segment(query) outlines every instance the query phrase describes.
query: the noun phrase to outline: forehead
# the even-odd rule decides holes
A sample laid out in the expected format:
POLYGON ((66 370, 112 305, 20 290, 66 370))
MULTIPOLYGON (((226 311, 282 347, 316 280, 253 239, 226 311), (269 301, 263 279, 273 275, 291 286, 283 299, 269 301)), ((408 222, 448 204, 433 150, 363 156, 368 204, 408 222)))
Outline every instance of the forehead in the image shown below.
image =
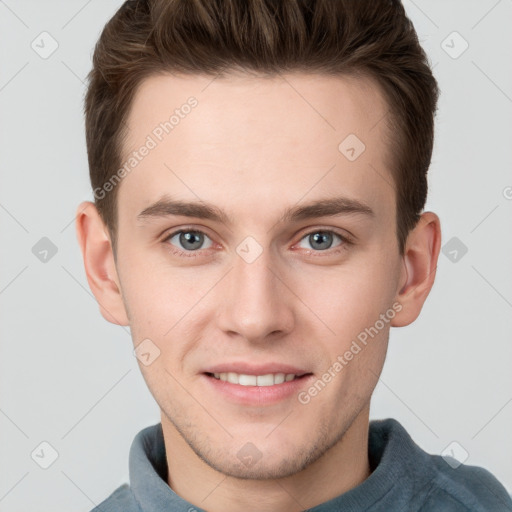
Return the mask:
POLYGON ((127 121, 128 133, 124 143, 123 164, 144 146, 150 147, 125 176, 119 193, 120 211, 123 203, 132 210, 141 210, 165 194, 191 199, 206 198, 233 206, 254 206, 263 197, 269 198, 269 206, 277 201, 293 204, 306 194, 326 197, 336 187, 349 196, 364 193, 366 199, 393 202, 392 180, 386 165, 388 152, 385 117, 388 107, 377 84, 369 78, 340 77, 294 73, 267 77, 257 77, 241 74, 216 78, 198 75, 187 76, 159 75, 146 79, 136 92, 127 121))
MULTIPOLYGON (((157 123, 168 121, 174 112, 179 115, 190 98, 195 98, 199 108, 193 108, 194 117, 185 124, 193 125, 195 137, 206 143, 211 142, 218 144, 225 135, 235 135, 239 138, 247 134, 263 136, 278 132, 285 136, 295 136, 300 133, 306 136, 314 136, 321 132, 338 137, 347 129, 358 130, 363 138, 367 128, 371 129, 387 113, 387 105, 376 82, 369 77, 335 76, 297 73, 266 77, 257 77, 241 73, 232 73, 222 78, 199 75, 188 76, 164 74, 149 77, 142 82, 135 93, 128 119, 130 129, 129 144, 144 134, 151 133, 157 123), (308 121, 307 125, 296 125, 295 121, 308 121), (268 120, 279 121, 279 126, 269 124, 268 120)), ((179 121, 173 128, 174 135, 185 132, 179 121)))

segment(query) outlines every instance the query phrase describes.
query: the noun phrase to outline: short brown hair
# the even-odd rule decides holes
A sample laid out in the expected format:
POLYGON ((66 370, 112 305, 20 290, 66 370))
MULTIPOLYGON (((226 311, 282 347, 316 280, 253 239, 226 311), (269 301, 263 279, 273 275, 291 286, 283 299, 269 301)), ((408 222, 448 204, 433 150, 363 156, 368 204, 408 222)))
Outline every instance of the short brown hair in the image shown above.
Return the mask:
MULTIPOLYGON (((430 165, 434 138, 434 120, 439 92, 425 53, 420 45, 414 28, 399 0, 127 0, 104 27, 95 48, 85 101, 86 139, 92 190, 102 189, 120 167, 128 113, 138 86, 149 76, 167 72, 218 76, 230 71, 239 70, 273 76, 286 71, 299 71, 331 75, 360 75, 372 77, 380 86, 389 106, 386 120, 389 132, 390 170, 395 184, 397 219, 396 230, 400 254, 403 254, 408 233, 416 224, 424 207, 427 193, 427 172, 430 165)), ((107 194, 95 195, 95 204, 110 234, 115 255, 117 229, 116 186, 107 194)))

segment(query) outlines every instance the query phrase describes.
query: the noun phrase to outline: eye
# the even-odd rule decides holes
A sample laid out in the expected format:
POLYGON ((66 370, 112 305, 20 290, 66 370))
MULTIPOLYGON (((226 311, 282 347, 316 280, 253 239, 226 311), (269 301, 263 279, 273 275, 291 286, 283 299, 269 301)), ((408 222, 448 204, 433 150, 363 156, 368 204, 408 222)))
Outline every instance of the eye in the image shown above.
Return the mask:
MULTIPOLYGON (((201 250, 211 248, 213 245, 212 240, 203 231, 192 229, 181 229, 170 234, 162 241, 170 247, 172 253, 179 256, 195 256, 201 254, 201 250)), ((334 249, 330 252, 336 253, 347 249, 352 243, 351 239, 331 230, 320 230, 318 229, 303 236, 298 246, 317 253, 334 249), (333 246, 333 242, 338 239, 339 243, 333 246), (303 245, 304 243, 309 244, 309 247, 303 245)))
POLYGON ((305 235, 301 240, 301 244, 304 241, 310 245, 310 247, 305 247, 299 244, 299 246, 303 248, 309 249, 311 248, 317 252, 320 251, 325 251, 329 249, 333 246, 333 240, 337 237, 340 241, 340 243, 334 247, 344 246, 350 243, 347 237, 345 237, 333 231, 323 230, 317 230, 305 235))
POLYGON ((212 246, 212 242, 206 234, 200 231, 194 230, 180 230, 169 235, 164 241, 170 243, 179 249, 176 253, 187 252, 195 252, 199 249, 206 249, 212 246), (209 241, 209 245, 203 246, 205 239, 209 241))

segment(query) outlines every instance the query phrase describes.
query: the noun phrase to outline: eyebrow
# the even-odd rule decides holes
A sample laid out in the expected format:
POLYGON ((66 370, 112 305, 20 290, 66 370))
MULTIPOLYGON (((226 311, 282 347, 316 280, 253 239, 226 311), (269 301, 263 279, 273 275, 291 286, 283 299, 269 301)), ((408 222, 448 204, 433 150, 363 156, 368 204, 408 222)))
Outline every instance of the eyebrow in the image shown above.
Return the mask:
MULTIPOLYGON (((171 199, 166 195, 153 204, 146 208, 137 215, 137 219, 143 221, 152 218, 163 218, 174 215, 206 219, 229 225, 234 224, 233 220, 229 215, 219 208, 203 201, 199 202, 190 202, 171 199)), ((281 218, 281 222, 293 222, 327 216, 335 216, 347 214, 357 214, 374 217, 375 213, 368 205, 358 200, 344 197, 338 197, 319 200, 300 206, 295 206, 286 210, 281 218)))

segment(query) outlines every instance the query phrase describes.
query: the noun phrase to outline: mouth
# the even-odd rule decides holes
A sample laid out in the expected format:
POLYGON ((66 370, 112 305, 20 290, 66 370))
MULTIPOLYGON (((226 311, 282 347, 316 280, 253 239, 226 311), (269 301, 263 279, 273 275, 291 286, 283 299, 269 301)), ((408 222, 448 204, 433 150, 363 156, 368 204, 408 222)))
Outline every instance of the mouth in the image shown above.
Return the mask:
POLYGON ((288 403, 299 395, 302 389, 312 384, 315 376, 311 373, 286 373, 282 372, 270 373, 255 371, 253 375, 234 372, 203 372, 202 375, 205 386, 204 391, 207 398, 211 396, 216 402, 221 397, 229 403, 246 407, 262 407, 288 403))
POLYGON ((205 372, 205 375, 211 378, 221 381, 242 386, 253 387, 266 387, 278 385, 293 381, 300 380, 313 374, 309 373, 296 374, 290 373, 271 373, 259 375, 246 374, 231 372, 225 372, 217 373, 205 372))
MULTIPOLYGON (((314 380, 314 375, 304 366, 295 365, 279 361, 271 361, 261 362, 245 360, 230 361, 214 364, 202 369, 201 375, 205 394, 215 400, 221 398, 228 403, 251 407, 269 406, 287 403, 299 394, 301 390, 311 384, 314 380)), ((269 412, 274 409, 270 407, 269 412)))

